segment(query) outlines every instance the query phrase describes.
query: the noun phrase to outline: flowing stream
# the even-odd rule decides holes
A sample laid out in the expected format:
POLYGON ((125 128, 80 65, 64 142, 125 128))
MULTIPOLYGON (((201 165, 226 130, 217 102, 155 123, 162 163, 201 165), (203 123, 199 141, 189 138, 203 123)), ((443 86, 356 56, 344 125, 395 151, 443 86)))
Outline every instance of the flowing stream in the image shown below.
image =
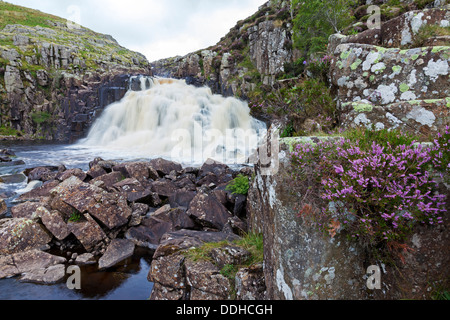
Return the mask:
MULTIPOLYGON (((150 78, 142 76, 131 80, 138 81, 140 91, 129 90, 123 99, 107 107, 93 125, 87 137, 74 145, 40 142, 0 142, 0 149, 8 148, 15 152, 18 160, 23 160, 22 164, 0 163, 0 193, 9 207, 15 205, 15 200, 19 195, 28 191, 30 186, 23 172, 27 168, 50 165, 54 166, 63 165, 67 168, 78 168, 88 171, 90 162, 96 157, 119 161, 146 160, 161 157, 178 162, 185 166, 199 166, 210 158, 233 166, 245 163, 247 158, 256 149, 259 140, 265 133, 265 124, 251 117, 247 104, 240 100, 212 94, 209 88, 200 88, 188 85, 182 80, 150 78)), ((19 282, 17 278, 0 280, 0 300, 43 300, 98 299, 144 300, 150 296, 152 285, 146 278, 151 264, 148 252, 139 250, 137 254, 120 265, 105 272, 100 272, 94 267, 83 267, 82 291, 69 290, 65 283, 48 286, 19 282)))

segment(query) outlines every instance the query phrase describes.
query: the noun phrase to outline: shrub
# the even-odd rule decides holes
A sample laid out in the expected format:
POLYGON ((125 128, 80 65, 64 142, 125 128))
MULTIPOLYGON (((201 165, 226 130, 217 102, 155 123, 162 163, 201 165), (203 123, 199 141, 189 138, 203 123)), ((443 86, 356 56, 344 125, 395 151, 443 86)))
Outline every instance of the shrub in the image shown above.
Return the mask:
MULTIPOLYGON (((329 204, 319 212, 309 216, 311 222, 322 231, 333 236, 340 230, 345 231, 349 239, 357 241, 368 248, 404 248, 404 241, 417 224, 437 225, 443 223, 442 214, 445 210, 445 196, 435 192, 437 184, 428 170, 431 163, 445 164, 444 154, 448 154, 448 127, 446 133, 447 145, 436 143, 431 147, 424 147, 413 142, 404 144, 410 139, 399 132, 389 141, 380 144, 375 138, 369 147, 368 140, 351 140, 347 138, 340 138, 338 142, 322 141, 315 145, 303 144, 296 146, 291 156, 295 177, 303 179, 309 178, 316 182, 321 189, 321 197, 329 204)), ((382 131, 378 133, 379 137, 392 135, 382 131)), ((307 219, 305 212, 310 210, 302 210, 300 215, 307 219)))
POLYGON ((247 176, 240 174, 233 180, 230 183, 226 188, 226 190, 230 191, 234 194, 248 195, 249 185, 249 180, 247 176))

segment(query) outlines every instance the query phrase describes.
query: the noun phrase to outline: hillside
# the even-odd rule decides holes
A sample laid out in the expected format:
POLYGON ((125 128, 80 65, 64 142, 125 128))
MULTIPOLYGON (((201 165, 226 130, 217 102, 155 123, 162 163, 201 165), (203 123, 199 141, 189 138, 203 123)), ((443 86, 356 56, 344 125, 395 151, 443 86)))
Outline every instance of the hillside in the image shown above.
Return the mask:
MULTIPOLYGON (((111 36, 100 34, 66 20, 34 10, 10 4, 6 2, 0 2, 0 106, 1 114, 0 123, 4 133, 24 135, 28 138, 43 138, 49 140, 64 140, 72 138, 73 127, 81 126, 86 127, 89 121, 87 121, 96 107, 101 107, 97 92, 100 86, 104 85, 120 74, 149 73, 149 64, 144 56, 120 46, 111 36)), ((83 133, 77 128, 75 136, 83 133)))
MULTIPOLYGON (((396 92, 401 93, 390 102, 400 103, 404 101, 439 99, 438 109, 448 95, 443 77, 438 81, 441 85, 439 91, 419 88, 419 80, 413 93, 404 85, 400 88, 412 71, 411 67, 403 68, 411 60, 404 56, 398 61, 392 58, 397 47, 397 53, 405 54, 405 50, 417 48, 429 48, 430 55, 423 60, 424 65, 418 68, 422 73, 432 59, 444 59, 449 46, 448 6, 446 1, 403 0, 355 1, 337 1, 338 6, 333 9, 331 2, 311 1, 307 3, 292 1, 269 1, 252 16, 238 23, 235 27, 214 46, 180 57, 174 57, 152 62, 153 70, 157 75, 185 78, 193 84, 210 86, 215 93, 237 96, 248 101, 253 115, 268 122, 281 122, 285 136, 310 134, 315 131, 328 131, 342 125, 349 125, 358 115, 349 118, 341 111, 348 110, 351 102, 370 99, 370 95, 381 94, 386 86, 391 86, 394 78, 396 92), (344 67, 340 55, 333 51, 344 42, 392 49, 390 61, 382 61, 383 66, 404 71, 394 75, 381 72, 372 73, 365 70, 360 73, 365 77, 356 77, 350 82, 344 82, 345 78, 355 74, 355 69, 364 61, 358 62, 362 57, 351 55, 352 62, 344 67), (381 27, 373 29, 369 23, 372 18, 369 8, 373 4, 377 8, 381 27), (324 11, 334 13, 340 22, 338 34, 325 16, 324 11), (344 89, 348 86, 358 87, 361 92, 344 89), (409 37, 402 41, 402 32, 409 37), (438 49, 442 56, 433 55, 438 49), (363 95, 364 90, 370 94, 363 95)), ((441 120, 440 127, 448 122, 440 113, 435 116, 441 120)), ((390 125, 385 121, 377 120, 374 125, 380 122, 379 127, 390 125)), ((374 105, 367 107, 372 110, 381 105, 375 101, 374 105)), ((408 129, 415 126, 414 122, 407 124, 408 129)), ((422 133, 429 133, 430 129, 422 128, 422 133)))

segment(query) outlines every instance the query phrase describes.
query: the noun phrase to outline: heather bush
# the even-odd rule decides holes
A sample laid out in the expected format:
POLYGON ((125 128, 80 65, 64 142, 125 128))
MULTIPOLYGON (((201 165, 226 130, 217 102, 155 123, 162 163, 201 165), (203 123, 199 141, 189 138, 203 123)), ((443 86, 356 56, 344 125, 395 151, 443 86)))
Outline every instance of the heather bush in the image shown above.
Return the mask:
POLYGON ((430 166, 449 172, 449 128, 446 133, 438 137, 432 146, 422 146, 400 132, 394 134, 383 131, 378 133, 379 137, 390 137, 390 141, 380 141, 368 134, 373 143, 368 144, 365 135, 357 134, 358 139, 340 138, 336 141, 323 141, 316 144, 298 144, 291 154, 295 178, 313 180, 320 188, 321 196, 329 205, 311 215, 311 210, 302 210, 299 215, 320 229, 333 237, 340 231, 345 232, 350 239, 372 248, 404 248, 404 242, 415 226, 420 224, 437 225, 443 222, 442 216, 445 211, 445 196, 437 193, 437 184, 434 179, 430 166))

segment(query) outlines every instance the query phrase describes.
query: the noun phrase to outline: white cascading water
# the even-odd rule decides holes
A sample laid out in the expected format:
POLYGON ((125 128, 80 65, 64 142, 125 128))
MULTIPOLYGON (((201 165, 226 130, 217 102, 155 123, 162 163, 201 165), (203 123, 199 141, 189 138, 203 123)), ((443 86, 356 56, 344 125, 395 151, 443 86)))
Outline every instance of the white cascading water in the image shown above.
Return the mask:
POLYGON ((206 87, 199 88, 189 85, 183 80, 141 77, 141 91, 128 91, 122 100, 107 107, 91 129, 87 138, 81 141, 81 145, 100 150, 112 150, 134 155, 138 157, 163 157, 183 163, 200 164, 210 158, 224 163, 233 164, 244 163, 257 146, 260 138, 264 133, 266 128, 265 124, 251 117, 247 103, 235 98, 212 94, 211 90, 206 87))

